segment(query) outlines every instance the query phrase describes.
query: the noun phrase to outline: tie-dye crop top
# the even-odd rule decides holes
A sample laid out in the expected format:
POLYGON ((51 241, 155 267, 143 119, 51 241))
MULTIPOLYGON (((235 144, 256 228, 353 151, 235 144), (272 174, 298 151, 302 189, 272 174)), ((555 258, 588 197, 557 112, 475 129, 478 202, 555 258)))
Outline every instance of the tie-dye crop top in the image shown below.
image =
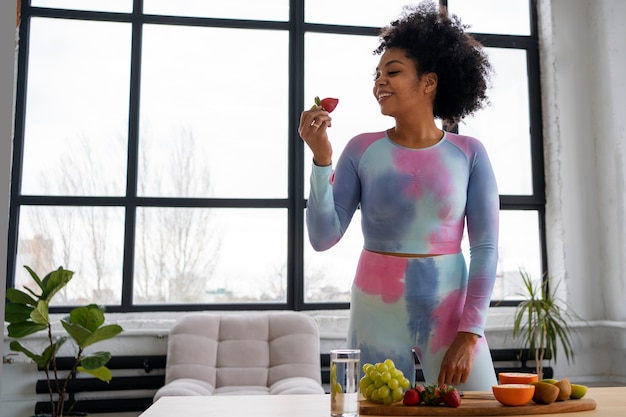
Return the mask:
POLYGON ((474 138, 446 132, 442 140, 429 148, 415 149, 402 147, 391 140, 385 132, 359 134, 348 142, 333 171, 332 166, 313 166, 306 219, 310 241, 315 250, 322 251, 334 246, 344 234, 356 209, 360 206, 364 248, 371 251, 412 254, 452 254, 461 252, 461 242, 466 221, 470 248, 470 260, 467 303, 474 304, 474 313, 488 308, 497 265, 499 218, 499 197, 495 177, 487 154, 482 144, 474 138))

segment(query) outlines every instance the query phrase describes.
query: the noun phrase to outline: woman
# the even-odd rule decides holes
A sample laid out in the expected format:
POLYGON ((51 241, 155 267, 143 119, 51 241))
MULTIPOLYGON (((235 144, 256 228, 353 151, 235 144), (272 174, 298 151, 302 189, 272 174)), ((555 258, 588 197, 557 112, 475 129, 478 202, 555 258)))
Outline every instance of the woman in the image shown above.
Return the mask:
POLYGON ((466 390, 490 390, 497 380, 483 331, 497 265, 499 197, 493 171, 484 148, 477 139, 442 131, 434 120, 439 117, 448 127, 485 105, 487 82, 492 68, 479 44, 466 34, 460 21, 428 1, 412 9, 406 8, 400 18, 381 31, 380 44, 375 53, 381 55, 375 77, 373 91, 382 113, 395 118, 395 126, 385 131, 358 135, 347 144, 333 171, 331 145, 326 132, 332 121, 328 113, 319 107, 302 112, 299 133, 312 151, 314 160, 307 211, 307 225, 311 243, 316 250, 327 250, 340 240, 358 206, 361 210, 364 247, 359 260, 352 289, 348 344, 361 349, 361 363, 376 363, 390 357, 414 384, 413 349, 419 357, 427 383, 452 384, 466 390), (466 221, 470 244, 469 272, 460 247, 466 221))

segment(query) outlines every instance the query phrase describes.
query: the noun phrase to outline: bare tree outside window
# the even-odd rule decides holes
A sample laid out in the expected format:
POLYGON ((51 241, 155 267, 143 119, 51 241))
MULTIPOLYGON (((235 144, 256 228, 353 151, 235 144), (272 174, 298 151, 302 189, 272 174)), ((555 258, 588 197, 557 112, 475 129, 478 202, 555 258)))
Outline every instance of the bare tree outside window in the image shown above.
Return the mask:
MULTIPOLYGON (((70 291, 107 303, 120 303, 121 261, 116 271, 108 260, 121 255, 121 241, 116 242, 111 239, 116 216, 119 225, 122 221, 116 213, 121 209, 91 206, 30 206, 23 208, 22 221, 26 230, 31 227, 35 238, 23 240, 21 244, 26 257, 42 258, 41 254, 34 253, 32 249, 45 250, 46 265, 33 264, 37 271, 53 270, 60 266, 69 267, 82 271, 80 280, 76 286, 66 287, 58 297, 58 302, 65 304, 72 304, 82 301, 74 298, 70 291), (44 246, 35 243, 43 240, 49 243, 44 246)), ((48 165, 41 175, 42 188, 58 195, 94 195, 101 192, 105 194, 112 193, 113 186, 106 176, 105 160, 95 155, 87 132, 75 138, 66 138, 72 151, 61 154, 57 163, 48 165)), ((111 139, 110 148, 119 150, 123 149, 124 139, 119 136, 111 139)), ((29 282, 31 278, 23 273, 23 275, 29 282)))
MULTIPOLYGON (((178 208, 140 207, 137 211, 136 245, 135 260, 134 298, 137 303, 172 302, 190 303, 206 301, 207 294, 220 249, 219 229, 212 208, 178 208)), ((201 162, 207 158, 199 157, 194 136, 188 129, 180 128, 176 137, 172 138, 173 150, 167 164, 161 167, 161 174, 156 180, 161 182, 157 187, 146 183, 155 180, 154 176, 140 175, 138 194, 144 194, 146 189, 156 189, 179 196, 209 195, 211 187, 211 175, 208 165, 201 162)), ((142 160, 142 166, 145 172, 150 172, 152 161, 145 156, 151 154, 149 147, 152 142, 146 139, 140 153, 142 160)))

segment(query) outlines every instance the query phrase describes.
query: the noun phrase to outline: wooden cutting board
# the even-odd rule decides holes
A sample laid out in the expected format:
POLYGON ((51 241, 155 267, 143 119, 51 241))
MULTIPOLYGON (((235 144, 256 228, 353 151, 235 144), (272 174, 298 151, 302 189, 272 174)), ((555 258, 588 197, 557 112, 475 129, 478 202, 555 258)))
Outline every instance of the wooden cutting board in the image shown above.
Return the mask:
POLYGON ((396 403, 388 406, 364 400, 360 401, 360 415, 405 416, 504 416, 525 415, 548 414, 592 410, 596 409, 596 402, 590 398, 586 398, 575 400, 558 401, 547 405, 540 405, 532 402, 523 406, 505 406, 496 401, 492 393, 484 392, 472 392, 466 394, 462 399, 461 407, 456 408, 448 407, 443 405, 435 406, 420 405, 416 406, 405 406, 401 403, 396 403))

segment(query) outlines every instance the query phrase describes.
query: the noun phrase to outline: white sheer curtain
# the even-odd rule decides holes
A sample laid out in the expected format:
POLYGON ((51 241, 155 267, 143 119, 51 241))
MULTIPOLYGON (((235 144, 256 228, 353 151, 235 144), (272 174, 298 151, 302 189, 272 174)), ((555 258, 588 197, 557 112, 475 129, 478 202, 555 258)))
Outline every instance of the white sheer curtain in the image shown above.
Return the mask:
POLYGON ((626 137, 622 118, 626 111, 623 69, 626 64, 625 29, 618 20, 626 14, 626 3, 618 0, 589 1, 544 0, 539 2, 540 11, 544 138, 545 146, 547 201, 547 228, 550 274, 561 282, 561 293, 583 318, 590 320, 626 320, 626 279, 623 274, 626 269, 626 200, 624 196, 626 180, 624 166, 626 137))
POLYGON ((626 2, 619 0, 539 0, 544 148, 546 172, 546 224, 548 255, 551 277, 560 282, 559 295, 587 322, 573 323, 575 362, 560 361, 555 367, 555 374, 567 375, 601 385, 626 383, 626 367, 619 359, 626 346, 626 223, 626 190, 625 155, 626 137, 623 118, 626 113, 625 77, 622 70, 626 64, 626 32, 620 20, 626 15, 626 2))

